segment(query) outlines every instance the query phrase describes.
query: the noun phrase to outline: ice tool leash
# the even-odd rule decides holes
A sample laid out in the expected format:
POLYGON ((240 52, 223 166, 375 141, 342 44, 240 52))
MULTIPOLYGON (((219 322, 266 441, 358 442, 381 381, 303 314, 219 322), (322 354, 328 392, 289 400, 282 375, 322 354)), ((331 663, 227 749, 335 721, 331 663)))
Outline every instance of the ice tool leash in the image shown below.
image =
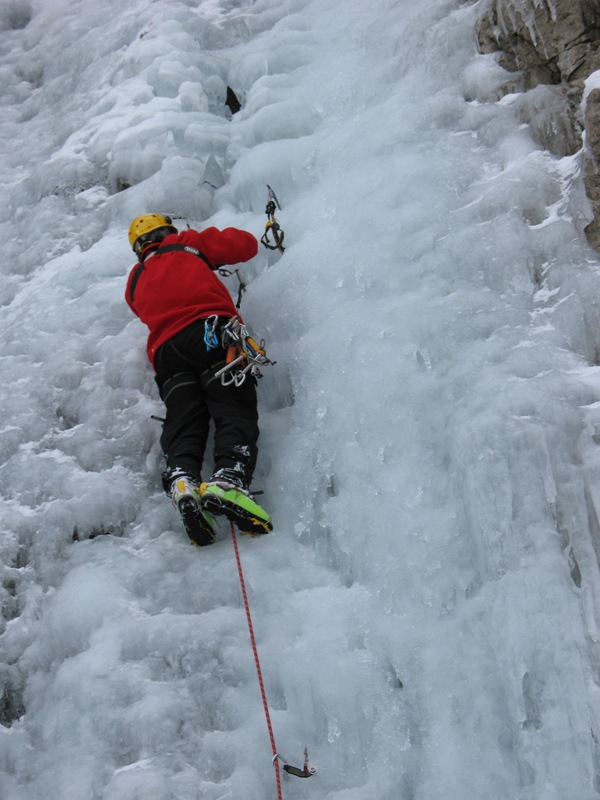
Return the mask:
POLYGON ((304 761, 302 769, 290 765, 287 761, 277 750, 266 694, 250 610, 236 534, 234 526, 231 522, 231 532, 243 601, 245 609, 247 622, 255 663, 257 675, 272 751, 272 763, 275 770, 277 793, 277 799, 282 800, 281 777, 279 767, 279 761, 283 762, 283 769, 287 774, 303 778, 307 778, 316 774, 317 768, 308 760, 308 749, 304 748, 304 761))
POLYGON ((271 186, 267 184, 268 194, 268 200, 265 212, 268 218, 265 228, 265 231, 260 241, 267 249, 278 250, 283 254, 285 249, 283 246, 284 232, 281 228, 275 216, 275 209, 282 210, 279 202, 271 186), (272 237, 273 243, 269 240, 269 233, 272 237))

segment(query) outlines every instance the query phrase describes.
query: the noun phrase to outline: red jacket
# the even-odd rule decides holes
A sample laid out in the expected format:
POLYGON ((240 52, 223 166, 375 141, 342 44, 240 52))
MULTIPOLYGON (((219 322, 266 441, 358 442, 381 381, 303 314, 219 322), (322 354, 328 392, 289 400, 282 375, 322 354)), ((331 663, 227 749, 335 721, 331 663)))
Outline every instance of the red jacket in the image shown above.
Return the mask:
POLYGON ((222 231, 212 226, 202 231, 189 230, 168 235, 159 245, 149 245, 142 253, 142 261, 130 271, 125 297, 130 308, 149 329, 147 353, 152 365, 159 346, 196 320, 213 315, 239 317, 229 291, 213 270, 223 265, 232 265, 252 259, 258 251, 258 242, 252 234, 235 228, 228 228, 222 231), (153 255, 154 250, 173 244, 189 246, 198 250, 205 256, 210 265, 193 253, 179 251, 153 255))

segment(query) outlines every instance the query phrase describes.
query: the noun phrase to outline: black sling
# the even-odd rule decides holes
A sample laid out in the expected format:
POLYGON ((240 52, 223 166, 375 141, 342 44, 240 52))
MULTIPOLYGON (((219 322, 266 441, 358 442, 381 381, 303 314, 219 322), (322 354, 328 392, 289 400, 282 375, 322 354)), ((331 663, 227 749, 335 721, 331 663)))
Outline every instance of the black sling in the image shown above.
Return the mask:
MULTIPOLYGON (((170 252, 185 252, 200 258, 210 269, 214 271, 215 267, 210 261, 207 256, 197 249, 187 245, 177 244, 170 244, 159 248, 146 255, 146 257, 150 255, 158 255, 170 252)), ((143 257, 141 262, 136 268, 131 281, 129 293, 130 304, 133 304, 135 288, 144 269, 144 263, 145 257, 143 257)))

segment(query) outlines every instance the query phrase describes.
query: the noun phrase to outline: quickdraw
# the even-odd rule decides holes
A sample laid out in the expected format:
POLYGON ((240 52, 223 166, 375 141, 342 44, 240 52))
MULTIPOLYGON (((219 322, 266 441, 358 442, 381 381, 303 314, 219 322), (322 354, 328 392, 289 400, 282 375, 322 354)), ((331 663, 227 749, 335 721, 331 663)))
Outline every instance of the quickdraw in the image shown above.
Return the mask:
POLYGON ((246 616, 249 634, 255 662, 257 677, 261 695, 265 717, 271 744, 272 762, 275 774, 277 793, 277 800, 282 800, 281 776, 278 762, 283 761, 283 770, 288 774, 303 778, 311 777, 316 774, 317 768, 308 760, 308 748, 304 748, 304 762, 303 769, 291 766, 283 756, 277 750, 273 728, 270 715, 256 640, 248 598, 235 528, 231 522, 231 534, 240 583, 241 590, 246 616))
MULTIPOLYGON (((239 282, 238 292, 238 296, 236 302, 236 308, 240 309, 243 292, 244 293, 247 287, 240 274, 239 269, 234 270, 239 282)), ((229 277, 234 273, 226 268, 221 267, 216 271, 223 277, 229 277)))
POLYGON ((237 317, 232 317, 222 329, 221 338, 222 345, 227 352, 225 366, 215 372, 214 378, 220 378, 223 386, 232 385, 241 386, 245 380, 248 374, 259 379, 262 375, 260 366, 271 365, 277 363, 267 358, 264 339, 257 343, 255 339, 251 337, 247 328, 237 317))
POLYGON ((279 202, 272 188, 267 183, 268 193, 268 200, 265 212, 267 214, 268 220, 265 227, 265 231, 260 241, 267 249, 278 250, 283 253, 285 249, 283 246, 284 232, 281 228, 275 216, 275 209, 282 210, 279 202), (274 240, 272 245, 269 239, 270 232, 274 240))
POLYGON ((273 763, 278 759, 283 762, 283 769, 286 773, 302 778, 306 778, 311 777, 317 773, 317 769, 315 765, 310 762, 308 758, 308 748, 305 747, 304 752, 304 762, 302 770, 301 768, 291 766, 278 752, 273 758, 273 763))

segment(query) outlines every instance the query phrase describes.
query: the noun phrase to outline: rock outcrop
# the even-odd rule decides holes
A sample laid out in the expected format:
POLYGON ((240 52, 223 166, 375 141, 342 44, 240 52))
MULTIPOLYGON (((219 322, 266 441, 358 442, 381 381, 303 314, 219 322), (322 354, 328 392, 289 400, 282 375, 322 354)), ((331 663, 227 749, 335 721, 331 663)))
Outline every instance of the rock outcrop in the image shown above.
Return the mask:
POLYGON ((600 88, 591 89, 582 104, 585 80, 594 72, 600 69, 600 2, 593 0, 489 0, 485 11, 478 21, 476 33, 480 53, 497 53, 499 64, 514 74, 514 78, 506 83, 502 91, 524 92, 526 99, 520 106, 523 117, 542 146, 559 156, 571 154, 581 149, 585 130, 584 181, 595 219, 586 227, 586 234, 591 245, 600 251, 600 88))

